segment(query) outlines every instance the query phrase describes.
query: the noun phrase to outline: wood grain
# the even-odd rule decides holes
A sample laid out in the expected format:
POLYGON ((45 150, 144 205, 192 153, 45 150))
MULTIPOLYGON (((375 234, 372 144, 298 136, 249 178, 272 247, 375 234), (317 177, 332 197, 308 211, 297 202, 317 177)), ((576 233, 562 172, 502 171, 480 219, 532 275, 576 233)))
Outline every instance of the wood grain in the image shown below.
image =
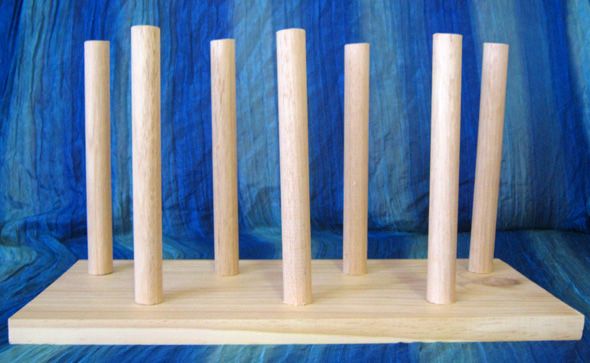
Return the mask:
POLYGON ((458 212, 459 168, 461 99, 462 36, 454 34, 433 34, 432 91, 431 138, 430 173, 429 220, 428 239, 428 268, 426 300, 436 304, 447 304, 455 301, 455 286, 458 212))
POLYGON ((494 260, 495 272, 489 275, 474 274, 467 271, 467 260, 459 260, 457 272, 457 303, 448 305, 435 305, 424 301, 427 265, 425 260, 368 260, 368 274, 360 276, 342 275, 340 260, 313 260, 314 304, 302 306, 282 304, 281 260, 242 260, 240 275, 220 278, 214 271, 214 262, 210 260, 164 260, 164 274, 166 288, 165 301, 158 305, 148 306, 133 304, 133 261, 115 261, 115 273, 99 277, 87 275, 87 261, 80 261, 42 293, 8 320, 10 343, 57 344, 303 344, 384 343, 418 341, 512 341, 535 340, 577 340, 581 338, 584 316, 560 301, 500 260, 494 260))
POLYGON ((163 297, 162 268, 162 213, 161 154, 160 95, 161 91, 160 70, 160 29, 153 26, 132 26, 131 31, 132 71, 132 158, 133 180, 133 231, 135 271, 135 301, 139 304, 156 304, 161 302, 163 297))
POLYGON ((276 32, 277 52, 278 100, 279 123, 280 165, 282 244, 284 303, 298 305, 312 303, 311 273, 311 240, 309 184, 308 133, 308 121, 305 31, 301 29, 286 29, 276 32))
POLYGON ((85 102, 85 133, 87 220, 88 259, 88 273, 95 275, 111 274, 113 267, 112 212, 111 187, 110 137, 110 43, 106 41, 85 41, 84 46, 85 102))
POLYGON ((239 273, 239 247, 237 164, 236 107, 235 42, 232 38, 211 41, 210 46, 211 72, 212 137, 214 217, 215 269, 220 276, 231 276, 239 273))
POLYGON ((476 170, 473 209, 469 262, 469 270, 478 273, 490 273, 493 268, 493 263, 496 229, 496 224, 502 153, 502 139, 505 109, 506 89, 509 45, 505 44, 493 43, 484 43, 479 117, 476 170))
POLYGON ((345 45, 345 89, 344 96, 345 100, 344 113, 344 201, 343 224, 343 272, 352 275, 361 275, 367 272, 368 194, 368 167, 369 107, 369 82, 370 60, 370 47, 368 43, 360 43, 345 45))

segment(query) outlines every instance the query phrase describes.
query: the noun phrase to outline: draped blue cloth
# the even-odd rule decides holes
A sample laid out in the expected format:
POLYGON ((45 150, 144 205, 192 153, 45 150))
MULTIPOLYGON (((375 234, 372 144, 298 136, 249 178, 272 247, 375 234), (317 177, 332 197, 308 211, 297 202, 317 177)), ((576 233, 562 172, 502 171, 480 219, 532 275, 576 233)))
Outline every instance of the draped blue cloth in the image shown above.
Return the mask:
POLYGON ((369 258, 426 257, 429 185, 430 117, 432 34, 438 32, 463 33, 463 61, 459 220, 459 257, 467 257, 473 195, 483 42, 504 42, 510 45, 505 127, 502 158, 496 255, 587 316, 590 316, 590 92, 590 2, 581 0, 409 1, 210 1, 5 1, 0 2, 0 337, 0 361, 29 360, 145 361, 150 359, 275 361, 287 358, 329 361, 387 360, 510 361, 515 360, 582 361, 590 358, 589 322, 581 342, 557 342, 295 346, 185 346, 151 347, 117 346, 10 346, 7 341, 7 319, 78 260, 86 257, 86 219, 84 129, 83 41, 91 39, 111 40, 111 117, 113 216, 116 258, 132 258, 131 120, 130 115, 130 25, 152 24, 161 27, 162 105, 161 114, 164 258, 213 258, 209 40, 226 37, 236 38, 240 248, 241 258, 280 258, 280 206, 275 31, 291 26, 306 29, 309 114, 309 165, 314 258, 340 258, 343 196, 343 50, 346 43, 363 41, 371 43, 369 258))

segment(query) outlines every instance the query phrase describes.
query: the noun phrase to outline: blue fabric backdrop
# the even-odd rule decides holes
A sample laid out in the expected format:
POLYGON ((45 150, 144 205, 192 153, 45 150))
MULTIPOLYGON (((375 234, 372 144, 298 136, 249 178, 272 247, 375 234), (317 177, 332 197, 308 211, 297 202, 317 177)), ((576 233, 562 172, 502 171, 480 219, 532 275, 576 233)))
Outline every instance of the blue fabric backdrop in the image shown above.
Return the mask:
POLYGON ((8 346, 6 320, 80 258, 86 257, 83 65, 83 41, 91 39, 111 40, 111 88, 113 220, 116 235, 115 258, 132 258, 131 122, 130 117, 130 25, 145 24, 161 26, 162 102, 162 154, 164 250, 165 258, 212 258, 212 185, 209 71, 209 40, 225 37, 236 38, 239 175, 240 251, 242 258, 280 258, 280 207, 276 84, 275 31, 288 27, 303 27, 307 32, 311 206, 314 258, 340 258, 343 197, 343 44, 361 41, 371 42, 370 170, 369 193, 370 257, 425 257, 428 208, 432 34, 438 32, 463 33, 463 65, 459 227, 461 232, 458 255, 466 257, 468 249, 475 164, 482 48, 483 41, 510 43, 510 56, 498 224, 497 255, 589 317, 590 311, 590 168, 590 5, 588 1, 515 0, 475 1, 231 1, 4 1, 0 5, 0 360, 144 360, 148 359, 279 360, 286 358, 322 360, 402 360, 503 361, 516 359, 581 361, 590 357, 589 323, 581 342, 553 342, 474 344, 414 344, 325 346, 131 347, 8 346))

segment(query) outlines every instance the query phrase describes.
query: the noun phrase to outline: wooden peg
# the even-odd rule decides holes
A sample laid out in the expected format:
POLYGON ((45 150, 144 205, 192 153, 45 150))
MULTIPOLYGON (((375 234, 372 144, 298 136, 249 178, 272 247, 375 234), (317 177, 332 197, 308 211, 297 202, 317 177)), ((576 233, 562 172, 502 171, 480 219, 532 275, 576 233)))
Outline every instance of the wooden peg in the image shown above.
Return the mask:
POLYGON ((345 67, 344 154, 344 191, 343 256, 343 272, 352 275, 361 275, 367 273, 367 236, 368 214, 368 140, 370 47, 368 43, 360 43, 345 45, 345 67))
POLYGON ((109 41, 85 41, 84 46, 85 98, 85 125, 87 216, 88 264, 88 273, 94 275, 102 275, 111 273, 113 269, 112 214, 111 189, 110 136, 110 80, 109 41))
POLYGON ((505 44, 493 43, 484 43, 479 121, 475 186, 469 262, 469 270, 478 273, 489 273, 493 271, 493 263, 496 227, 496 223, 502 153, 502 139, 504 119, 509 45, 505 44))
POLYGON ((278 102, 279 118, 280 164, 283 273, 284 303, 298 305, 312 303, 311 275, 311 245, 308 144, 308 123, 305 32, 303 29, 286 29, 276 32, 277 46, 278 102))
POLYGON ((131 30, 132 70, 132 155, 133 177, 133 222, 134 244, 135 302, 148 305, 160 303, 163 299, 162 264, 162 206, 161 183, 161 154, 160 95, 161 91, 160 70, 160 28, 152 26, 133 26, 131 30))
POLYGON ((237 171, 236 116, 235 43, 233 39, 214 40, 210 43, 211 77, 212 128, 213 160, 214 227, 215 253, 215 266, 217 274, 221 276, 235 275, 239 273, 239 253, 237 171))
POLYGON ((427 301, 437 304, 447 304, 455 301, 456 261, 457 239, 460 139, 461 93, 462 36, 457 34, 434 34, 433 41, 431 139, 430 180, 428 247, 427 301))

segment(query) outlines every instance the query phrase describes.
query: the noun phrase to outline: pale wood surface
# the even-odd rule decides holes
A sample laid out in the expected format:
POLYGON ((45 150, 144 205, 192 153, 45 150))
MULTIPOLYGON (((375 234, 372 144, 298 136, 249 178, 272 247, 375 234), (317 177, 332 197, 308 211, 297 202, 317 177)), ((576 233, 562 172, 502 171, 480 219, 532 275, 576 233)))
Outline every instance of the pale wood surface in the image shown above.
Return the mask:
POLYGON ((133 226, 135 273, 135 301, 139 304, 156 304, 162 301, 163 295, 162 272, 162 203, 161 186, 160 95, 161 91, 160 72, 160 29, 153 26, 133 26, 131 30, 132 72, 132 158, 133 180, 133 226))
POLYGON ((426 285, 426 260, 368 260, 368 275, 350 276, 342 274, 340 260, 313 260, 314 304, 302 306, 282 304, 281 260, 242 260, 240 275, 220 278, 214 271, 214 262, 210 260, 164 260, 166 290, 164 303, 146 307, 133 303, 133 261, 116 261, 114 274, 99 277, 86 274, 87 262, 81 260, 40 295, 9 319, 9 338, 11 343, 85 344, 266 344, 385 343, 403 341, 509 341, 532 340, 576 340, 581 338, 584 316, 563 303, 500 260, 494 260, 495 272, 488 275, 467 272, 467 260, 458 260, 457 290, 458 302, 448 305, 435 305, 424 301, 426 285))
POLYGON ((231 39, 221 39, 210 42, 211 77, 212 133, 213 182, 214 208, 214 235, 216 270, 220 276, 230 276, 239 273, 239 247, 237 166, 236 103, 235 54, 235 41, 231 39))
POLYGON ((305 31, 301 29, 286 29, 276 32, 277 50, 278 100, 279 122, 281 209, 282 231, 282 247, 284 290, 284 303, 298 305, 312 303, 311 275, 311 245, 308 150, 308 122, 305 31))
POLYGON ((462 36, 455 34, 433 34, 431 138, 430 177, 428 248, 428 263, 427 292, 426 297, 429 302, 437 304, 447 304, 455 301, 455 287, 458 210, 459 169, 461 94, 462 36))
POLYGON ((344 201, 343 224, 343 271, 348 274, 355 275, 365 274, 367 269, 368 185, 368 143, 369 121, 369 83, 370 47, 368 43, 346 44, 345 46, 344 139, 344 201))
POLYGON ((109 49, 110 43, 106 41, 85 41, 84 46, 85 102, 85 136, 87 216, 88 262, 88 273, 95 275, 104 275, 112 272, 113 266, 111 181, 110 146, 110 70, 109 49))
POLYGON ((502 154, 502 138, 504 121, 508 57, 509 48, 508 44, 490 43, 484 43, 481 87, 476 169, 470 249, 469 262, 469 270, 473 272, 488 273, 492 271, 496 230, 496 223, 502 154))

